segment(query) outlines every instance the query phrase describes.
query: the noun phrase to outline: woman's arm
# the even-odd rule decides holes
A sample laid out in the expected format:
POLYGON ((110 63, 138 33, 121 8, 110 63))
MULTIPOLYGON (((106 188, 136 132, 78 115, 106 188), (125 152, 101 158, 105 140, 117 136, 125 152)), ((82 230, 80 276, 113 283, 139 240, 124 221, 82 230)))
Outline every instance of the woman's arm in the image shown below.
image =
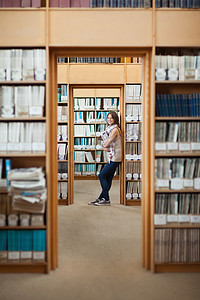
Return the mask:
POLYGON ((111 143, 115 138, 118 134, 118 129, 116 128, 114 128, 111 133, 109 138, 106 143, 105 141, 103 144, 104 149, 105 148, 108 148, 111 143))

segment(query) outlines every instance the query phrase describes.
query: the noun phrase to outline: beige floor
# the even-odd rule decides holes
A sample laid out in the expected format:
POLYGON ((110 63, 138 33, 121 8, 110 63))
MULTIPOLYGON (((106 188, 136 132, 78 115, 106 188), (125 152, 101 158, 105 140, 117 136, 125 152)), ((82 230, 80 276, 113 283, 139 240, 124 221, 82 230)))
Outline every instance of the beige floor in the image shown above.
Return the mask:
POLYGON ((141 208, 125 207, 119 204, 119 186, 117 181, 114 180, 111 195, 112 205, 109 207, 92 207, 87 205, 88 201, 92 200, 97 196, 100 191, 99 183, 94 181, 90 182, 78 182, 75 182, 75 204, 69 207, 59 206, 59 268, 48 275, 44 274, 0 274, 0 299, 5 300, 31 300, 36 299, 47 300, 58 300, 62 299, 75 300, 144 300, 148 299, 153 300, 166 300, 170 299, 191 300, 195 300, 200 299, 200 274, 153 274, 144 270, 141 265, 141 208))

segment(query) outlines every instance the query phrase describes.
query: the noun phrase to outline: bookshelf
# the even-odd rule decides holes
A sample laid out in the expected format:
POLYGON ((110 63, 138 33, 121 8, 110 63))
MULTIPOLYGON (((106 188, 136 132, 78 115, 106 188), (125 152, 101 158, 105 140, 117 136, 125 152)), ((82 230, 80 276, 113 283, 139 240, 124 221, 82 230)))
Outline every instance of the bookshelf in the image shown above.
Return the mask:
POLYGON ((199 209, 199 162, 200 148, 199 131, 199 99, 198 60, 199 53, 198 49, 187 49, 181 48, 174 54, 173 49, 168 48, 158 49, 155 59, 157 69, 158 67, 158 59, 166 63, 166 73, 162 82, 158 70, 154 71, 156 75, 155 88, 156 95, 155 106, 155 192, 152 202, 154 212, 153 252, 152 250, 153 264, 153 270, 156 272, 175 271, 199 271, 200 264, 199 249, 200 212, 199 209), (174 59, 175 66, 175 78, 171 77, 171 58, 174 59), (160 51, 163 51, 162 56, 159 56, 160 51), (187 78, 190 73, 190 79, 187 78))

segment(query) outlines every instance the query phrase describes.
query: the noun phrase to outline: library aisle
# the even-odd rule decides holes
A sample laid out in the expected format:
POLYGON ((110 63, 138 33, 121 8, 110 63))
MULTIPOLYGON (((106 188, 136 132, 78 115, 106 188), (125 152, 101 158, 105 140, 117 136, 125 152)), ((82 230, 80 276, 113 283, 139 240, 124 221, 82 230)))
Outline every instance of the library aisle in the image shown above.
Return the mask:
POLYGON ((9 300, 21 300, 25 299, 32 300, 38 299, 47 300, 63 299, 76 300, 152 300, 166 300, 170 299, 183 300, 195 300, 199 299, 200 285, 200 273, 180 273, 182 274, 171 273, 153 274, 144 270, 141 265, 141 207, 128 207, 119 204, 119 181, 113 181, 111 196, 112 205, 109 207, 90 207, 87 203, 92 200, 100 189, 99 182, 95 181, 75 181, 75 204, 70 206, 59 206, 59 268, 48 275, 44 274, 0 274, 0 299, 9 300), (86 190, 86 186, 91 188, 86 190))

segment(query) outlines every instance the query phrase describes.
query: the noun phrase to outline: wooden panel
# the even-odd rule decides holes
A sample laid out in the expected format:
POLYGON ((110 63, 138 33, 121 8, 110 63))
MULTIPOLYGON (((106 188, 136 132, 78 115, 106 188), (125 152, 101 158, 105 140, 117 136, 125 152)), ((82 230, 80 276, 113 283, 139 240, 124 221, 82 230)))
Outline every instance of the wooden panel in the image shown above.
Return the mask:
POLYGON ((86 89, 88 88, 84 88, 80 89, 77 88, 73 89, 73 97, 95 97, 95 89, 90 88, 86 89))
POLYGON ((57 80, 59 84, 64 84, 68 83, 68 65, 66 64, 58 64, 57 67, 57 80))
POLYGON ((127 70, 127 78, 126 82, 129 83, 141 83, 141 79, 142 65, 138 64, 139 65, 128 65, 126 66, 127 70))
POLYGON ((121 93, 120 92, 120 88, 116 89, 112 88, 106 88, 108 89, 101 88, 103 89, 96 89, 96 97, 120 97, 121 93))
POLYGON ((166 10, 162 11, 158 10, 156 12, 156 46, 199 46, 200 44, 200 30, 199 32, 200 24, 200 10, 194 11, 195 10, 190 11, 180 10, 178 11, 169 9, 171 10, 166 10))
POLYGON ((13 47, 18 46, 22 47, 25 46, 45 46, 45 11, 41 10, 42 11, 20 10, 1 10, 0 13, 0 46, 9 46, 13 47))
POLYGON ((69 80, 70 84, 120 84, 124 82, 124 65, 114 65, 116 66, 110 65, 87 65, 82 64, 82 65, 69 65, 70 71, 69 70, 70 75, 70 79, 69 80))
POLYGON ((49 39, 50 45, 55 46, 102 46, 112 46, 110 47, 119 46, 131 46, 135 47, 142 46, 151 46, 152 42, 152 10, 136 10, 138 11, 128 10, 105 9, 97 10, 72 10, 68 9, 62 10, 51 9, 49 13, 50 28, 49 32, 50 34, 49 39))

